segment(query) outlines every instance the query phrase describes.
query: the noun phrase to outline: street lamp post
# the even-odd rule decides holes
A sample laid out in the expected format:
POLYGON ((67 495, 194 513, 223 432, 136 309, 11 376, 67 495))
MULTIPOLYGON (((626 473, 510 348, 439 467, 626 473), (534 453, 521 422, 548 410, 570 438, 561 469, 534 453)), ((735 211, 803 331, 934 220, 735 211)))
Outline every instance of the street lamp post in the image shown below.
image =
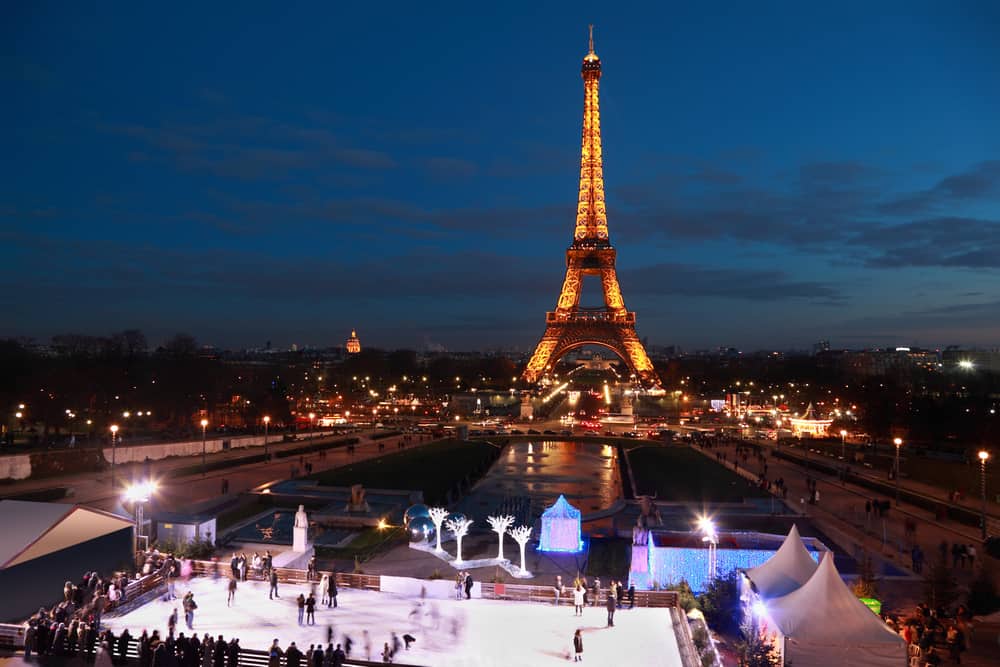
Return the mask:
POLYGON ((203 450, 202 471, 203 477, 206 473, 207 463, 206 464, 207 454, 207 430, 208 420, 203 418, 200 422, 202 428, 203 434, 203 450))
POLYGON ((900 493, 899 488, 900 467, 899 458, 900 448, 904 441, 899 437, 894 438, 895 450, 895 505, 899 507, 900 493))
POLYGON ((111 477, 111 487, 114 488, 115 482, 116 447, 117 433, 120 427, 116 424, 112 424, 110 428, 112 436, 112 454, 111 477))
POLYGON ((987 535, 986 511, 987 505, 986 480, 986 467, 990 452, 984 451, 979 451, 978 455, 980 462, 981 502, 982 500, 981 517, 981 539, 985 542, 987 535))
POLYGON ((314 426, 316 414, 312 412, 308 414, 310 422, 310 439, 314 438, 314 426))
POLYGON ((145 539, 145 546, 148 550, 149 542, 148 536, 142 534, 144 529, 143 504, 149 501, 152 494, 156 488, 156 483, 150 480, 146 480, 129 487, 126 491, 125 496, 126 500, 132 501, 135 506, 136 528, 135 536, 136 538, 136 551, 138 551, 138 543, 139 539, 145 539))
POLYGON ((846 439, 847 431, 844 429, 840 430, 840 435, 842 439, 842 459, 846 460, 846 439))
POLYGON ((271 418, 268 416, 264 416, 263 419, 265 430, 264 445, 264 449, 265 461, 269 460, 268 459, 268 433, 269 423, 271 418))

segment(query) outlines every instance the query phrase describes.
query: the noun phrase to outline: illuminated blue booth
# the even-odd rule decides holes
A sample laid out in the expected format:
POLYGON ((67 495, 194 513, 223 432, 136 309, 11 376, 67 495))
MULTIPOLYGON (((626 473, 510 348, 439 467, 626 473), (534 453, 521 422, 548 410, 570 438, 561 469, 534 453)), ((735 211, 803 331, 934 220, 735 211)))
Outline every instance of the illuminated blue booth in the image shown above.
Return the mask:
POLYGON ((581 512, 567 502, 564 496, 560 495, 555 504, 544 511, 541 518, 541 536, 539 546, 539 551, 576 552, 582 551, 583 546, 581 535, 581 512))

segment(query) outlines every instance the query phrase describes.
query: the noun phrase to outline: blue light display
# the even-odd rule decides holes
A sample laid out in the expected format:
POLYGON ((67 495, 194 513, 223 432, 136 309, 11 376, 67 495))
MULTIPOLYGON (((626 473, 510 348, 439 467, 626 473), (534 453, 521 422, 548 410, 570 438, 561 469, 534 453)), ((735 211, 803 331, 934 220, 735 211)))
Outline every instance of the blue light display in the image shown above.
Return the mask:
POLYGON ((564 552, 575 553, 583 550, 583 542, 581 536, 581 514, 579 510, 571 506, 561 494, 556 503, 544 512, 541 519, 542 527, 538 551, 549 552, 564 552))
MULTIPOLYGON (((654 583, 661 589, 685 580, 695 593, 704 592, 709 582, 709 548, 659 547, 652 546, 652 539, 648 548, 648 567, 645 573, 633 567, 630 573, 630 582, 638 589, 650 590, 654 583)), ((773 556, 776 550, 762 549, 735 549, 717 548, 716 553, 716 572, 718 576, 726 576, 729 572, 753 568, 761 565, 773 556)), ((814 560, 819 560, 819 553, 809 550, 814 560)))

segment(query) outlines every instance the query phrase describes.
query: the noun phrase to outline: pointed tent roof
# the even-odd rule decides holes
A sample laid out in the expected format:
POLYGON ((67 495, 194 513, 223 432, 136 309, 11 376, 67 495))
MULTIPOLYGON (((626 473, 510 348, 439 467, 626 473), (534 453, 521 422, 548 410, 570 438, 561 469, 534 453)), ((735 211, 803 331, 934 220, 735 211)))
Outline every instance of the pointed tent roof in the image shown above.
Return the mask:
POLYGON ((568 503, 563 494, 561 494, 555 503, 544 511, 542 517, 550 519, 555 518, 565 518, 580 519, 582 515, 580 511, 568 503))
POLYGON ((758 593, 764 598, 775 598, 787 595, 807 582, 816 572, 818 565, 804 546, 796 525, 793 524, 789 534, 774 555, 760 566, 744 570, 758 593))
MULTIPOLYGON (((767 613, 790 643, 802 651, 809 647, 833 647, 837 652, 843 647, 861 651, 867 655, 893 656, 897 647, 899 652, 897 659, 905 659, 905 642, 849 590, 836 569, 832 553, 827 553, 811 578, 799 588, 785 596, 766 601, 767 613)), ((859 660, 837 664, 883 664, 879 661, 859 660)))
POLYGON ((9 500, 2 500, 0 504, 0 525, 4 525, 5 535, 0 544, 0 569, 6 569, 80 543, 133 526, 133 521, 103 511, 76 505, 9 500))

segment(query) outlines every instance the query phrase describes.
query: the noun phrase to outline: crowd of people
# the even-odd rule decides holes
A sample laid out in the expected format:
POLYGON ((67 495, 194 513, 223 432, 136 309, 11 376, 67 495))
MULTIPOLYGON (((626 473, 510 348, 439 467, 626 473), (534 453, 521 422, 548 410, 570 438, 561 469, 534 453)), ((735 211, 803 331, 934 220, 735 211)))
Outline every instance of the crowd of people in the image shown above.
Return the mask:
POLYGON ((920 667, 933 667, 942 663, 945 654, 957 664, 961 664, 961 655, 971 647, 972 633, 972 616, 966 605, 959 605, 953 617, 948 617, 942 608, 933 608, 922 602, 911 616, 901 619, 890 617, 885 619, 888 626, 899 633, 906 642, 910 656, 915 657, 920 667))

